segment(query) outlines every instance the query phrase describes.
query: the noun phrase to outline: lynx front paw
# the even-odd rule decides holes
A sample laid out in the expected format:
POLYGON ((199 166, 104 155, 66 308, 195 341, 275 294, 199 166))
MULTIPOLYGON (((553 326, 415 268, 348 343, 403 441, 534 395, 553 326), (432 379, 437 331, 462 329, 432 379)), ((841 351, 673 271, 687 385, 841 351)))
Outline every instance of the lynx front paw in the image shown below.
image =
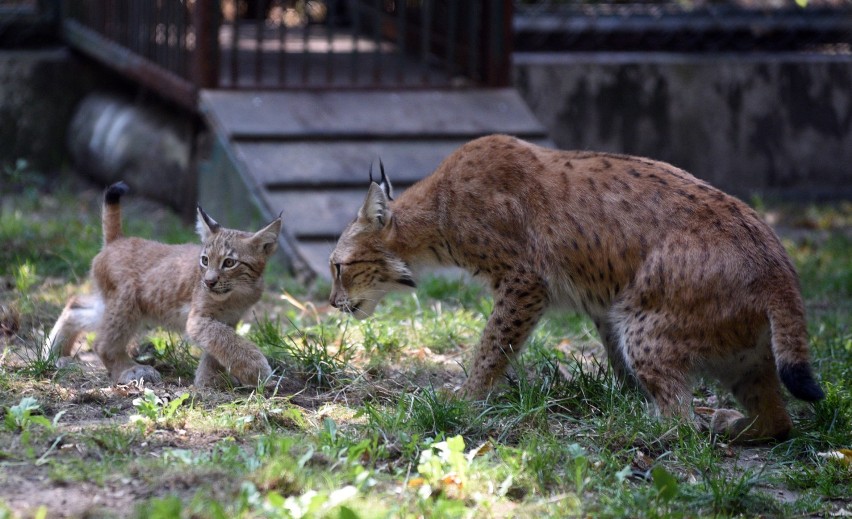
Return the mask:
POLYGON ((469 378, 465 383, 454 392, 454 397, 460 399, 471 401, 480 400, 484 398, 487 394, 487 389, 481 384, 472 384, 469 378))
POLYGON ((114 381, 118 384, 129 384, 132 382, 144 379, 145 383, 154 384, 161 382, 161 377, 157 370, 150 366, 137 364, 122 371, 114 381))

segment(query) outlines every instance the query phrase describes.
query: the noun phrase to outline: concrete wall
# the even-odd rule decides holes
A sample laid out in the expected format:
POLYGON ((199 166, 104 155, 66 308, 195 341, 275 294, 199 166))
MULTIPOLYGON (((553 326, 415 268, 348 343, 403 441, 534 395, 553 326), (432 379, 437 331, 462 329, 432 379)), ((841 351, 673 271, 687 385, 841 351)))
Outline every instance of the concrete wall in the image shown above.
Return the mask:
POLYGON ((728 55, 715 56, 641 53, 601 54, 515 54, 512 80, 559 148, 599 150, 642 155, 671 162, 724 189, 745 197, 756 192, 803 198, 852 198, 852 56, 811 56, 796 54, 728 55))

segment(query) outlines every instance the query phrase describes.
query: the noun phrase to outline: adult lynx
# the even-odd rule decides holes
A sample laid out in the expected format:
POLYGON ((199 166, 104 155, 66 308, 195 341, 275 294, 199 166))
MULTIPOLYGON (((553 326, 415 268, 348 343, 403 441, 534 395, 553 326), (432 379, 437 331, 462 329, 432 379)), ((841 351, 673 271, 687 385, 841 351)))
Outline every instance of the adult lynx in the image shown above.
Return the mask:
POLYGON ((53 354, 69 356, 80 333, 95 330, 94 348, 115 383, 127 383, 133 380, 160 381, 160 374, 151 366, 137 364, 127 353, 127 347, 141 325, 151 324, 186 333, 203 351, 196 373, 195 384, 203 386, 222 385, 230 375, 240 384, 254 385, 270 377, 271 370, 266 358, 255 345, 235 333, 234 327, 246 310, 259 300, 263 290, 262 276, 267 260, 276 248, 281 222, 278 218, 256 233, 225 229, 198 207, 197 229, 203 244, 169 245, 122 235, 120 198, 129 188, 121 182, 109 187, 104 195, 103 216, 104 247, 93 260, 91 272, 94 289, 93 295, 71 297, 51 332, 47 344, 53 354))
POLYGON ((330 304, 361 319, 371 314, 385 292, 415 286, 414 269, 431 265, 456 265, 485 280, 494 293, 495 303, 460 394, 473 398, 485 395, 527 338, 547 307, 561 304, 585 312, 594 320, 616 375, 625 382, 638 382, 663 415, 691 417, 691 381, 700 374, 714 377, 731 390, 749 415, 721 408, 713 416, 712 429, 742 439, 786 436, 792 426, 782 398, 779 378, 795 397, 813 402, 824 396, 810 369, 805 317, 796 272, 775 234, 748 206, 669 164, 636 157, 599 153, 550 150, 507 136, 490 136, 467 143, 448 157, 434 172, 393 201, 390 183, 382 172, 381 182, 372 184, 355 220, 346 228, 330 258, 333 282, 330 304))

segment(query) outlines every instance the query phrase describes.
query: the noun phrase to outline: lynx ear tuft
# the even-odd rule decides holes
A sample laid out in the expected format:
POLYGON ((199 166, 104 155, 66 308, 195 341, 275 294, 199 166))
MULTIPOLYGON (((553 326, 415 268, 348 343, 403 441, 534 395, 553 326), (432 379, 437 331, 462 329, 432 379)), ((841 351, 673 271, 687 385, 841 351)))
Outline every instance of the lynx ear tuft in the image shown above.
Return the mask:
POLYGON ((218 233, 221 229, 221 225, 204 212, 204 211, 199 204, 197 207, 197 215, 196 230, 202 240, 205 241, 214 234, 218 233))
POLYGON ((381 176, 379 184, 388 200, 393 200, 393 188, 391 183, 389 179, 386 175, 382 161, 380 160, 380 170, 381 176))
MULTIPOLYGON (((382 190, 389 201, 393 201, 393 188, 391 183, 385 172, 384 168, 383 163, 380 158, 380 178, 378 182, 376 182, 382 190)), ((373 179, 372 168, 373 170, 373 164, 371 161, 369 172, 370 181, 371 183, 375 182, 373 179)))
POLYGON ((388 198, 385 192, 379 184, 373 182, 370 186, 364 202, 358 213, 358 219, 377 230, 383 228, 391 219, 391 212, 388 203, 388 198))
POLYGON ((258 231, 252 236, 251 241, 257 244, 267 256, 271 255, 277 248, 278 240, 282 225, 282 217, 280 213, 279 216, 264 228, 258 231))

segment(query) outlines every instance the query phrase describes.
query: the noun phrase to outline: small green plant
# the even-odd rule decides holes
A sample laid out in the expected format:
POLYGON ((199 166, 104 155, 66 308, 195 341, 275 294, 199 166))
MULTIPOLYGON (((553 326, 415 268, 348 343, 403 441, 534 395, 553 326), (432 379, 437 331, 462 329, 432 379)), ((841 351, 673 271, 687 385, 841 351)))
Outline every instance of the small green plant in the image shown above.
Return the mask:
POLYGON ((64 410, 57 413, 52 421, 40 414, 41 410, 41 406, 35 398, 29 397, 24 397, 18 404, 7 409, 4 420, 6 430, 12 432, 19 432, 21 444, 23 446, 28 457, 32 458, 36 455, 34 449, 31 443, 31 436, 36 425, 49 432, 54 431, 59 419, 64 414, 64 410))
POLYGON ((454 436, 445 441, 437 442, 422 451, 417 468, 418 473, 424 478, 424 483, 418 491, 419 495, 424 498, 430 497, 434 491, 441 491, 450 497, 459 498, 463 497, 463 489, 467 485, 470 460, 464 453, 465 447, 464 439, 460 436, 454 436))
POLYGON ((138 413, 131 416, 130 421, 137 424, 142 430, 147 429, 149 424, 161 424, 167 422, 173 418, 179 408, 189 397, 189 393, 183 393, 179 397, 169 400, 163 400, 151 390, 146 388, 142 396, 135 399, 132 402, 138 413))
POLYGON ((48 429, 52 429, 53 425, 50 420, 39 414, 33 414, 41 411, 41 406, 35 398, 29 397, 25 397, 16 405, 8 408, 5 417, 5 421, 6 429, 10 431, 26 431, 32 426, 37 425, 48 429))

